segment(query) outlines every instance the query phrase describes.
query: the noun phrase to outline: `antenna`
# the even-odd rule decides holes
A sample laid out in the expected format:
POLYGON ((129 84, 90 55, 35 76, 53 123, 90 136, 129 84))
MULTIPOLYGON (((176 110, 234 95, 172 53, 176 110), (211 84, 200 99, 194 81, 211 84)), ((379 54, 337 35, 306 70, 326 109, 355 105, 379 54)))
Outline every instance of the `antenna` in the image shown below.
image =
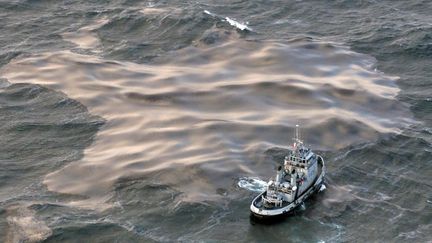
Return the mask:
POLYGON ((296 140, 300 140, 300 134, 299 130, 299 126, 297 123, 296 128, 296 140))

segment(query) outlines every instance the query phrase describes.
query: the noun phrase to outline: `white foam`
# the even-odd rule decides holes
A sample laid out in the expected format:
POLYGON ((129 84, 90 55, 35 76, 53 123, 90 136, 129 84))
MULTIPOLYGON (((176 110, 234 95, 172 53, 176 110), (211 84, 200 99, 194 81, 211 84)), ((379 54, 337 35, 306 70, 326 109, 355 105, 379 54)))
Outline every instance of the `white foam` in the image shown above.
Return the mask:
POLYGON ((212 16, 216 16, 216 15, 207 10, 204 10, 204 14, 205 13, 212 16))
POLYGON ((241 30, 246 30, 251 31, 253 30, 246 25, 247 24, 240 23, 228 17, 225 17, 225 20, 231 25, 241 30))
POLYGON ((241 188, 246 189, 250 191, 256 192, 260 192, 265 191, 267 184, 268 183, 257 178, 250 178, 244 177, 239 179, 238 186, 241 188))
POLYGON ((7 218, 10 229, 8 232, 7 240, 11 242, 36 242, 44 240, 48 238, 52 234, 52 230, 42 221, 36 218, 34 212, 26 208, 17 208, 13 209, 8 209, 12 212, 7 218))
POLYGON ((217 17, 223 19, 221 20, 226 21, 231 25, 243 31, 245 30, 252 31, 252 29, 251 28, 247 26, 247 22, 245 23, 241 23, 231 18, 227 17, 222 17, 207 10, 204 10, 204 14, 205 13, 213 17, 217 17))

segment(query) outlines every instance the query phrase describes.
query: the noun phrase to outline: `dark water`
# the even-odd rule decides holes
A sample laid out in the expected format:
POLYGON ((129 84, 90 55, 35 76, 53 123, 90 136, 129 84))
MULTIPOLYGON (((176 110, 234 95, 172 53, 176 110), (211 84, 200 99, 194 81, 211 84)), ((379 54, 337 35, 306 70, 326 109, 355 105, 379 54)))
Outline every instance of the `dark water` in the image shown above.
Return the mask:
POLYGON ((432 240, 432 37, 432 3, 428 1, 181 1, 51 1, 22 0, 18 1, 0 1, 0 238, 6 242, 255 242, 425 242, 432 240), (249 204, 262 182, 272 176, 291 139, 295 124, 302 124, 304 141, 327 160, 327 189, 308 201, 296 214, 273 226, 257 224, 249 220, 249 204))

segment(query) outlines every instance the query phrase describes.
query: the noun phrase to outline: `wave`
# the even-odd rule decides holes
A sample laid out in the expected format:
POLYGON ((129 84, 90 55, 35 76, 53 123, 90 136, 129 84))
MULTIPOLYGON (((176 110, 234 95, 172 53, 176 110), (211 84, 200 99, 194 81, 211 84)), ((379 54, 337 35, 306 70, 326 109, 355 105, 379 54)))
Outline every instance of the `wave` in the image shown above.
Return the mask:
POLYGON ((87 49, 97 53, 101 51, 99 48, 101 44, 100 40, 95 32, 96 30, 100 28, 104 25, 108 23, 109 20, 106 18, 102 18, 89 25, 80 28, 76 31, 63 33, 62 36, 65 40, 73 43, 76 44, 79 48, 83 49, 87 49))
POLYGON ((246 23, 242 23, 238 22, 235 20, 229 17, 221 17, 218 15, 211 12, 207 10, 204 10, 204 13, 210 15, 210 16, 219 18, 229 23, 230 25, 235 27, 240 30, 245 31, 252 31, 252 29, 246 25, 248 24, 246 23))

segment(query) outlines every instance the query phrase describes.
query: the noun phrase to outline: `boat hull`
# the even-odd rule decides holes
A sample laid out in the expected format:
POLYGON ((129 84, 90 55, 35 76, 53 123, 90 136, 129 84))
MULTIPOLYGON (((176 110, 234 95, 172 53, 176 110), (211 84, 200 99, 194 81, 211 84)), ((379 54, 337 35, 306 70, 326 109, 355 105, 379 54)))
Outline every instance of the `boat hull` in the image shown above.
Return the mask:
POLYGON ((282 217, 290 214, 308 198, 315 193, 319 191, 324 182, 325 171, 325 167, 324 162, 321 157, 319 166, 321 166, 320 174, 316 178, 313 184, 307 189, 295 200, 287 205, 276 209, 267 209, 262 206, 258 207, 256 206, 258 201, 260 201, 262 196, 266 192, 263 192, 256 197, 252 202, 250 208, 253 217, 260 219, 270 219, 282 217))

